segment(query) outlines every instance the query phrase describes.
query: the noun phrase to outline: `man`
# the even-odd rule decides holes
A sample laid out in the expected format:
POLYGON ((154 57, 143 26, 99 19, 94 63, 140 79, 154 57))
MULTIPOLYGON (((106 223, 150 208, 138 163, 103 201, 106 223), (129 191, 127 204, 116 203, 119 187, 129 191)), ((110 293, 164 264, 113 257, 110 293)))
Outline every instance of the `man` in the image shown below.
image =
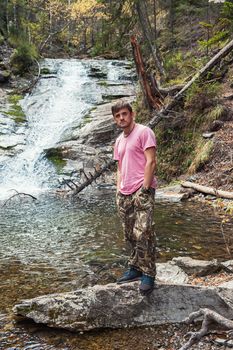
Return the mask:
POLYGON ((118 161, 117 180, 117 203, 118 211, 122 221, 125 238, 130 244, 131 248, 131 255, 129 259, 129 269, 117 282, 118 284, 131 282, 137 280, 141 280, 139 288, 142 295, 147 295, 153 291, 156 271, 155 262, 155 243, 153 217, 154 207, 154 197, 156 184, 156 180, 154 176, 156 165, 156 142, 154 133, 151 129, 143 125, 135 123, 132 107, 128 102, 121 100, 112 106, 112 113, 116 124, 123 131, 117 139, 114 148, 114 159, 118 161))

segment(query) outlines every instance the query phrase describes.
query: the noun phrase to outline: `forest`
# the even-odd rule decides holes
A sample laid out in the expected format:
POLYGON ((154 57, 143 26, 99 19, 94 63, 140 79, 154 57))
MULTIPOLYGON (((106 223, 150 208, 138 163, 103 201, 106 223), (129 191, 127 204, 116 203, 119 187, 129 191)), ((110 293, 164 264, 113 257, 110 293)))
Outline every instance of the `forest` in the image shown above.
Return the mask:
MULTIPOLYGON (((110 57, 131 57, 130 36, 136 35, 143 47, 145 55, 149 54, 159 60, 154 63, 160 63, 157 68, 160 74, 169 76, 170 81, 175 72, 171 69, 176 62, 182 61, 188 53, 192 57, 195 65, 195 59, 207 57, 231 37, 232 31, 232 1, 185 0, 145 1, 122 0, 118 1, 90 0, 85 1, 61 0, 42 1, 38 0, 1 0, 0 29, 0 42, 6 41, 14 47, 18 56, 22 55, 30 59, 48 54, 59 55, 77 56, 83 54, 92 56, 103 55, 110 57)), ((183 74, 187 73, 184 69, 183 74)))

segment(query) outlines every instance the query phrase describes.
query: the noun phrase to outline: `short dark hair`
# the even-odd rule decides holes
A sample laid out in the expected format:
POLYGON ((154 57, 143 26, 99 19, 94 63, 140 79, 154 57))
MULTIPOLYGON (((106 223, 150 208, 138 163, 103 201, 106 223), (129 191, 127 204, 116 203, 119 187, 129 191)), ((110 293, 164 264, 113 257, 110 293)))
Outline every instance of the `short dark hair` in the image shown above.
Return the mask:
POLYGON ((130 103, 124 100, 121 100, 117 101, 113 106, 112 104, 112 108, 111 108, 113 116, 122 109, 125 108, 127 108, 131 114, 133 111, 133 109, 130 103))

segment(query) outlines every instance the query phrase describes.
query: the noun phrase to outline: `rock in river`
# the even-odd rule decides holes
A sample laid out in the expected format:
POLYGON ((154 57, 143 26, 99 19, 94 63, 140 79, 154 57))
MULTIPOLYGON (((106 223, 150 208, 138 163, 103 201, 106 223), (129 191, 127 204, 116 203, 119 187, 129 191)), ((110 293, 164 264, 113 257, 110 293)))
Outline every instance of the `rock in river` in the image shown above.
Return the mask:
POLYGON ((233 318, 233 294, 231 289, 209 287, 199 287, 188 285, 162 284, 158 284, 151 295, 147 297, 141 296, 138 290, 138 282, 121 285, 113 284, 101 285, 97 285, 83 289, 79 289, 73 292, 47 295, 24 301, 15 306, 13 310, 16 315, 20 315, 32 319, 36 322, 45 324, 51 327, 62 328, 74 331, 84 331, 101 328, 119 328, 146 325, 155 325, 181 322, 192 312, 204 307, 209 308, 228 318, 233 318))

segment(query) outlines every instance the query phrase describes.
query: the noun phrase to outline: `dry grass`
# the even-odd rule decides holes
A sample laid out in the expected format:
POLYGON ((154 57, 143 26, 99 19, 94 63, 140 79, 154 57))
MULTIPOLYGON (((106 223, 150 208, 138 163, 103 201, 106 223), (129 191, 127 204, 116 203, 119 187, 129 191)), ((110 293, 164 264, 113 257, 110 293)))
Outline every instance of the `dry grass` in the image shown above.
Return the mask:
POLYGON ((188 170, 188 174, 193 174, 202 168, 204 165, 209 159, 211 152, 213 148, 213 141, 211 140, 205 142, 202 140, 196 149, 196 155, 193 160, 188 170))

